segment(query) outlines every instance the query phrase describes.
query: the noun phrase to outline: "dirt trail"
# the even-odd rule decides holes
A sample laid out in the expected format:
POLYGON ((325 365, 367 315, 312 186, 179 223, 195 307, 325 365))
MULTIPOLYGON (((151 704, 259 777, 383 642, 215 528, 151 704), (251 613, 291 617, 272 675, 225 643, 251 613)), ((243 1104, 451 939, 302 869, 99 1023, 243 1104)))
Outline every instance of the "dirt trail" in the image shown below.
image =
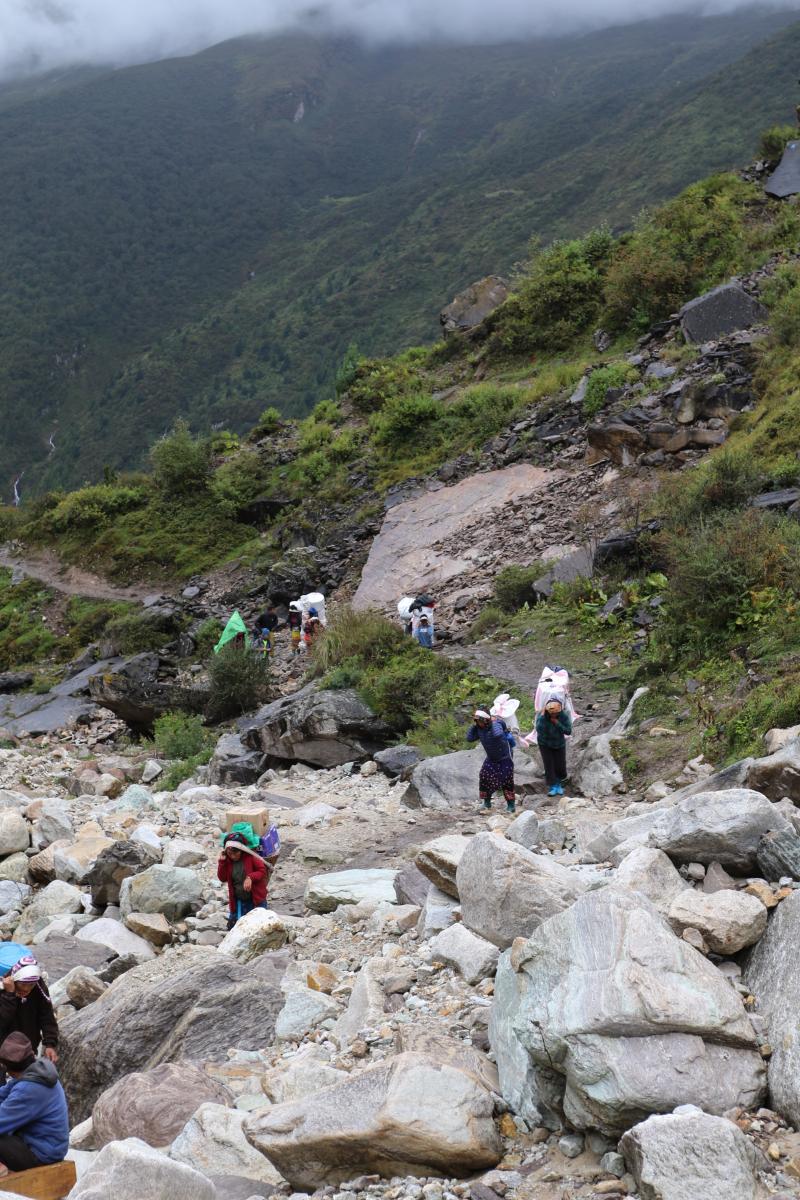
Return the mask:
POLYGON ((25 576, 36 580, 55 590, 66 594, 97 600, 142 603, 147 596, 154 594, 153 587, 140 586, 118 587, 90 572, 78 567, 62 563, 54 553, 46 551, 19 553, 6 544, 0 547, 0 566, 19 572, 25 576))
MULTIPOLYGON (((520 698, 534 695, 543 668, 561 661, 557 653, 548 655, 541 649, 531 646, 511 646, 501 643, 480 643, 448 648, 447 655, 463 660, 485 673, 516 686, 520 698)), ((578 670, 568 662, 563 663, 572 670, 572 693, 576 709, 582 718, 576 722, 571 745, 573 750, 582 746, 587 740, 613 723, 619 713, 619 693, 598 688, 591 672, 578 670)))

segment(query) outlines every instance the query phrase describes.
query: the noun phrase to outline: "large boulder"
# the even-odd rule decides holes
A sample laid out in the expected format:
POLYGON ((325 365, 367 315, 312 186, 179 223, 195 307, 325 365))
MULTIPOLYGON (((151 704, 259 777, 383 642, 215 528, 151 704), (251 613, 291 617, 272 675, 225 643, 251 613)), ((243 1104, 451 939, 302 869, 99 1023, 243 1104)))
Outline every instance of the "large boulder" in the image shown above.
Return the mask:
POLYGON ((220 738, 215 748, 209 767, 209 782, 220 786, 242 786, 255 783, 264 771, 267 763, 266 755, 259 749, 254 749, 247 745, 239 734, 229 733, 220 738))
POLYGON ((752 297, 735 281, 718 286, 685 304, 679 311, 681 328, 687 341, 699 344, 719 339, 729 334, 752 327, 767 320, 768 314, 764 306, 752 297))
POLYGON ((228 932, 218 948, 220 952, 228 954, 243 963, 247 962, 269 951, 278 950, 286 944, 293 919, 279 914, 270 909, 254 909, 238 920, 232 930, 228 932))
POLYGON ((102 850, 83 879, 83 883, 90 888, 94 906, 101 908, 119 903, 121 883, 128 877, 141 873, 158 862, 161 854, 142 841, 127 841, 119 840, 102 850))
POLYGON ((107 945, 88 942, 73 936, 59 936, 49 936, 45 943, 37 946, 36 953, 37 960, 47 973, 48 980, 51 986, 78 966, 85 966, 97 971, 101 970, 117 957, 117 952, 107 945))
POLYGON ((572 907, 542 924, 530 939, 500 957, 490 1031, 505 1100, 524 1115, 558 1107, 576 1129, 595 1128, 613 1136, 653 1113, 671 1111, 679 1104, 695 1101, 714 1114, 759 1102, 764 1090, 764 1066, 755 1046, 755 1035, 737 994, 714 965, 669 930, 655 908, 641 895, 606 888, 583 895, 572 907))
POLYGON ((155 864, 140 874, 123 879, 120 891, 120 905, 123 917, 135 912, 142 913, 162 913, 168 921, 173 922, 199 909, 203 903, 204 895, 202 882, 197 873, 188 868, 169 867, 162 864, 155 864))
POLYGON ((440 322, 444 335, 465 334, 480 326, 508 297, 509 291, 507 282, 499 276, 490 275, 472 284, 464 291, 458 294, 440 313, 440 322))
POLYGON ((354 689, 324 690, 312 683, 305 687, 262 708, 247 725, 242 738, 248 746, 273 758, 327 768, 370 758, 396 735, 390 726, 377 717, 354 689))
POLYGON ((499 952, 498 947, 476 935, 459 923, 455 923, 442 931, 431 940, 430 947, 433 958, 455 968, 470 985, 478 984, 482 979, 494 976, 497 967, 499 952))
POLYGON ((637 892, 645 896, 663 915, 667 914, 673 901, 684 892, 691 890, 691 886, 678 872, 667 855, 662 851, 639 846, 622 860, 614 875, 613 881, 614 886, 637 892))
POLYGON ((515 938, 529 936, 543 921, 569 907, 585 889, 585 884, 571 871, 548 856, 535 854, 514 843, 490 833, 482 833, 472 837, 460 860, 456 876, 458 894, 461 900, 463 922, 472 931, 500 948, 509 947, 515 938))
POLYGON ((11 854, 29 849, 31 840, 30 827, 20 812, 13 809, 0 810, 0 858, 11 854))
POLYGON ((748 787, 764 794, 771 800, 778 801, 787 796, 796 804, 800 805, 800 742, 793 740, 769 755, 755 760, 751 763, 747 777, 748 787))
MULTIPOLYGON (((400 799, 402 804, 413 809, 422 808, 449 812, 466 804, 477 806, 479 798, 478 776, 485 757, 482 751, 478 749, 459 751, 423 760, 413 769, 408 786, 400 799)), ((542 775, 534 761, 517 756, 515 763, 515 788, 519 794, 530 794, 542 788, 542 775)))
POLYGON ((70 1200, 160 1200, 168 1196, 170 1200, 218 1200, 215 1185, 203 1175, 188 1166, 170 1159, 135 1137, 108 1144, 93 1160, 69 1195, 70 1200))
POLYGON ((456 883, 456 874, 458 865, 471 838, 458 834, 450 834, 441 836, 426 844, 415 855, 415 865, 423 875, 439 889, 458 899, 456 883))
POLYGON ((766 907, 756 896, 726 889, 710 894, 690 890, 677 895, 669 908, 668 919, 674 930, 681 935, 688 928, 698 929, 711 951, 725 956, 733 955, 758 941, 766 929, 768 916, 766 907))
POLYGON ((443 1174, 449 1177, 471 1175, 496 1165, 502 1154, 502 1146, 494 1124, 492 1094, 474 1077, 453 1066, 431 1060, 427 1055, 410 1052, 391 1057, 334 1085, 298 1101, 277 1105, 252 1115, 244 1126, 247 1137, 277 1168, 296 1190, 308 1192, 364 1174, 375 1173, 386 1177, 443 1174))
POLYGON ((94 943, 102 947, 107 947, 118 955, 131 955, 140 962, 153 958, 155 953, 151 944, 120 921, 106 916, 93 921, 79 930, 76 935, 77 941, 94 943))
POLYGON ((629 1170, 634 1177, 641 1200, 745 1200, 754 1200, 762 1194, 758 1182, 759 1156, 753 1145, 732 1121, 704 1113, 693 1106, 686 1106, 674 1114, 654 1116, 626 1132, 620 1142, 620 1149, 629 1170))
POLYGON ((800 880, 800 837, 797 833, 784 830, 764 835, 759 844, 757 854, 757 862, 760 875, 768 881, 777 881, 785 877, 800 880))
POLYGON ((288 991, 283 1008, 277 1017, 275 1029, 276 1041, 301 1041, 306 1035, 326 1021, 336 1019, 342 1010, 337 1002, 321 991, 302 986, 297 986, 288 991))
POLYGON ((206 1102, 201 1104, 170 1146, 169 1155, 171 1159, 199 1171, 208 1178, 215 1179, 232 1176, 274 1185, 280 1184, 283 1180, 271 1163, 248 1142, 243 1131, 246 1114, 217 1103, 206 1102))
POLYGON ((233 1098, 228 1089, 205 1073, 199 1066, 188 1062, 168 1062, 146 1070, 129 1073, 105 1090, 95 1103, 92 1111, 93 1135, 97 1149, 129 1136, 139 1138, 151 1147, 169 1146, 201 1103, 231 1104, 233 1098))
POLYGON ((83 908, 80 890, 71 884, 56 880, 47 885, 32 901, 25 909, 15 931, 15 939, 24 943, 28 942, 56 916, 83 912, 83 908))
POLYGON ((794 139, 785 146, 781 161, 776 169, 770 176, 764 187, 767 194, 776 198, 783 199, 800 194, 800 140, 794 139))
POLYGON ((183 686, 170 679, 161 679, 159 655, 153 652, 146 652, 132 657, 115 666, 109 666, 89 678, 89 694, 96 703, 110 710, 137 732, 151 730, 156 718, 166 712, 177 710, 199 713, 204 711, 211 696, 207 685, 183 686))
POLYGON ((339 905, 349 905, 367 901, 394 903, 396 898, 394 884, 397 872, 386 868, 356 869, 309 877, 306 886, 304 900, 306 907, 315 912, 322 913, 334 911, 339 905))
POLYGON ((674 861, 681 863, 695 862, 708 863, 715 861, 735 872, 746 873, 755 867, 760 839, 769 831, 790 829, 789 821, 762 794, 745 788, 737 788, 726 791, 698 792, 673 803, 668 799, 663 805, 643 813, 614 822, 589 844, 588 853, 597 861, 618 861, 638 845, 661 849, 674 861))
POLYGON ((766 1025, 766 1039, 773 1049, 768 1069, 771 1106, 796 1126, 800 1125, 800 1038, 796 1035, 800 1010, 800 975, 796 967, 796 949, 800 940, 800 891, 796 891, 777 907, 765 934, 751 952, 745 971, 745 980, 757 1003, 757 1012, 766 1025))
POLYGON ((245 966, 211 948, 181 947, 136 967, 116 979, 100 1001, 61 1021, 60 1071, 69 1098, 72 1121, 79 1121, 87 1117, 101 1092, 126 1074, 163 1063, 186 1059, 197 1061, 226 1061, 228 1045, 251 1051, 270 1044, 274 1034, 275 1020, 284 1000, 277 983, 284 964, 278 966, 267 956, 245 966))

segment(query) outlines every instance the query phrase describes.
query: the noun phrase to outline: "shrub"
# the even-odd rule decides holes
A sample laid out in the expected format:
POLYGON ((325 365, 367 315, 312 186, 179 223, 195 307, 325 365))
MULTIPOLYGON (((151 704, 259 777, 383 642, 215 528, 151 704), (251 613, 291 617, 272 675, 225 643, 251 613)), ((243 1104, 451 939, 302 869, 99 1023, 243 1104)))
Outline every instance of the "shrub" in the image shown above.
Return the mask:
POLYGON ((333 440, 328 449, 328 455, 334 462, 341 463, 350 461, 358 454, 360 442, 354 429, 345 429, 333 440))
POLYGON ((662 508, 669 529, 682 531, 717 513, 743 507, 760 490, 764 481, 763 474, 750 456, 736 453, 726 449, 712 456, 694 472, 683 475, 664 489, 662 496, 662 508))
POLYGON ((79 646, 83 646, 99 637, 105 630, 110 621, 128 615, 131 611, 127 604, 90 601, 81 597, 71 597, 67 606, 66 615, 73 643, 79 646))
POLYGON ((251 711, 267 699, 270 685, 269 662, 264 655, 256 653, 249 647, 229 644, 214 656, 209 665, 209 679, 211 696, 208 707, 209 720, 219 721, 251 711))
POLYGON ((186 759, 198 754, 209 745, 209 732, 204 726, 202 717, 177 711, 168 712, 157 718, 154 724, 154 740, 157 752, 167 759, 186 759))
POLYGON ((156 484, 166 496, 188 495, 206 487, 211 473, 211 447, 208 438, 194 437, 185 421, 178 420, 171 434, 163 438, 152 447, 150 454, 156 484))
POLYGON ((59 534, 100 526, 111 521, 117 516, 140 507, 146 502, 147 492, 145 488, 103 484, 83 488, 66 495, 43 518, 42 525, 52 533, 59 534))
POLYGON ((163 619, 153 615, 152 610, 130 612, 109 621, 105 628, 105 635, 113 644, 117 651, 123 654, 136 654, 141 652, 160 648, 174 637, 175 627, 171 618, 163 619))
POLYGON ((245 450, 217 468, 211 481, 211 493, 224 513, 233 516, 263 491, 265 481, 261 461, 257 452, 253 450, 245 450))
POLYGON ((638 373, 635 368, 628 364, 617 363, 602 367, 592 372, 588 377, 586 391, 582 407, 582 411, 585 418, 589 419, 596 415, 604 406, 608 390, 621 388, 638 379, 638 373))
POLYGON ((379 411, 388 400, 397 396, 411 387, 415 379, 413 372, 397 360, 380 360, 360 359, 352 374, 352 379, 347 391, 347 397, 356 412, 367 414, 379 411))
POLYGON ((446 676, 454 666, 408 639, 406 645, 406 652, 391 659, 369 674, 361 686, 362 693, 377 715, 399 730, 406 730, 411 724, 416 714, 428 714, 433 707, 436 696, 446 676))
POLYGON ((494 436, 507 425, 515 409, 526 403, 527 397, 525 390, 511 386, 499 386, 493 382, 471 386, 453 403, 446 408, 443 415, 448 430, 452 428, 452 437, 474 444, 482 442, 494 436))
POLYGON ((580 239, 557 242, 535 256, 512 296, 497 312, 492 321, 502 343, 507 349, 520 353, 542 348, 553 350, 564 349, 597 318, 602 300, 603 281, 614 243, 610 234, 604 230, 597 230, 580 239))
POLYGON ((427 427, 442 416, 442 407, 432 396, 419 393, 412 393, 398 396, 387 401, 380 413, 372 419, 375 439, 378 443, 388 446, 407 443, 425 436, 427 427))
POLYGON ((731 272, 744 245, 743 215, 754 190, 733 176, 720 175, 694 185, 652 215, 641 218, 634 233, 620 245, 607 272, 604 295, 606 309, 603 320, 612 328, 644 330, 653 322, 670 314, 683 303, 731 272))
POLYGON ((504 612, 515 612, 526 604, 534 604, 537 598, 533 585, 543 572, 542 564, 536 563, 529 566, 509 566, 500 571, 494 580, 494 595, 498 605, 504 612))
POLYGON ((796 127, 788 125, 775 125, 763 131, 760 138, 759 147, 759 157, 775 164, 782 156, 788 142, 798 138, 798 131, 796 127))
POLYGON ((781 267, 770 282, 770 286, 765 291, 765 298, 770 307, 770 324, 775 338, 779 344, 791 347, 800 346, 800 273, 796 265, 781 267))
POLYGON ((174 761, 159 778, 159 784, 162 789, 168 791, 173 791, 183 782, 193 776, 199 767, 208 764, 213 754, 213 750, 210 746, 190 758, 174 761))
POLYGON ((337 396, 348 390, 354 381, 361 361, 357 345, 355 343, 351 343, 344 355, 335 375, 335 389, 337 396))
POLYGON ((218 642, 223 629, 223 624, 215 618, 207 618, 197 629, 194 634, 198 657, 203 659, 209 656, 218 642))
POLYGON ((282 416, 278 409, 272 406, 264 410, 252 430, 250 435, 252 439, 256 440, 274 433, 282 426, 282 416))
POLYGON ((758 625, 793 596, 800 583, 800 527, 790 518, 751 509, 737 512, 719 513, 688 534, 680 533, 673 535, 668 545, 669 565, 669 587, 666 599, 669 638, 674 645, 706 644, 717 638, 758 625))
POLYGON ((484 606, 470 628, 469 632, 471 640, 475 640, 494 630, 501 625, 506 616, 500 606, 495 604, 489 604, 484 606))
POLYGON ((304 486, 311 487, 321 484, 330 476, 334 468, 329 456, 321 450, 316 450, 306 455, 298 463, 299 482, 304 486))
POLYGON ((322 681, 322 686, 327 689, 334 690, 342 690, 359 686, 363 680, 364 669, 354 658, 351 662, 345 662, 339 666, 335 667, 325 675, 322 681))
POLYGON ((318 402, 312 411, 311 419, 318 423, 335 423, 341 420, 342 416, 342 411, 340 405, 335 401, 330 399, 326 399, 318 402))
POLYGON ((316 421, 313 417, 309 417, 300 425, 299 442, 299 447, 302 454, 319 449, 331 442, 333 435, 333 427, 326 422, 316 421))
POLYGON ((342 665, 357 663, 367 666, 385 661, 410 642, 398 624, 392 623, 375 610, 357 611, 343 604, 331 610, 325 633, 314 641, 311 654, 313 673, 319 677, 342 665))

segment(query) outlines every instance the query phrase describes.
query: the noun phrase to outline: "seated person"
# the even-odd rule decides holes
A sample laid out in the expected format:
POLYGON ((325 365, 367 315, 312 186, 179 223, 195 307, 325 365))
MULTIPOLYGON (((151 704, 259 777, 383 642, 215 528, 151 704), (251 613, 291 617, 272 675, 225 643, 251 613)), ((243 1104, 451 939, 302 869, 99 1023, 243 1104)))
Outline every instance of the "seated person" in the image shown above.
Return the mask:
POLYGON ((9 1035, 0 1046, 0 1064, 8 1074, 9 1080, 0 1090, 0 1179, 9 1174, 63 1161, 69 1148, 69 1123, 66 1097, 55 1066, 49 1059, 37 1059, 30 1041, 18 1031, 9 1035))

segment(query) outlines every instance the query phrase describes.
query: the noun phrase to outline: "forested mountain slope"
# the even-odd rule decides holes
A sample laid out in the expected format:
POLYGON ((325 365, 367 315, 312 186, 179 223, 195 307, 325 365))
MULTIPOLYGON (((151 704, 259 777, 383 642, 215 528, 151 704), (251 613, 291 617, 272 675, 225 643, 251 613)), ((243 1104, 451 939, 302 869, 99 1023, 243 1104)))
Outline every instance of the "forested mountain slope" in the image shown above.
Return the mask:
POLYGON ((230 43, 193 57, 113 72, 77 72, 0 90, 0 137, 5 167, 0 206, 0 415, 3 419, 0 471, 8 497, 12 479, 24 469, 23 491, 99 477, 104 465, 137 466, 150 442, 183 413, 198 429, 218 422, 243 430, 270 404, 301 414, 327 393, 344 349, 354 339, 366 353, 387 353, 435 334, 436 312, 451 293, 483 272, 510 269, 533 235, 547 239, 607 221, 612 227, 627 224, 644 203, 659 200, 699 175, 742 159, 762 127, 790 108, 800 27, 763 11, 714 20, 681 18, 555 41, 485 48, 437 47, 367 51, 347 42, 290 38, 230 43))

